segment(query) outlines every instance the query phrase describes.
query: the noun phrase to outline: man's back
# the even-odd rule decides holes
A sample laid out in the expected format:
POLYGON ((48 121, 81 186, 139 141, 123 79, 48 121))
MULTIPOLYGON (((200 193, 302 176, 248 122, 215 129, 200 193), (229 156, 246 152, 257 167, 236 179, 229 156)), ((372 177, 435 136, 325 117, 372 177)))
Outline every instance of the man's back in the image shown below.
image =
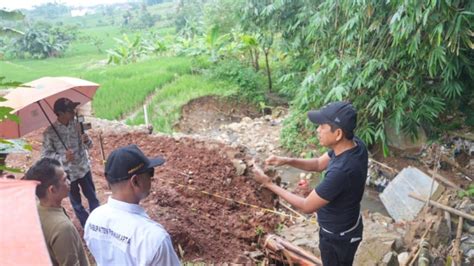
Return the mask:
POLYGON ((89 265, 79 234, 74 226, 67 216, 62 208, 43 207, 39 204, 38 209, 42 227, 48 249, 53 265, 89 265))
POLYGON ((179 260, 172 246, 170 237, 163 227, 149 218, 142 207, 136 204, 131 204, 109 198, 109 202, 93 211, 86 223, 84 237, 86 242, 98 265, 179 265, 179 260))

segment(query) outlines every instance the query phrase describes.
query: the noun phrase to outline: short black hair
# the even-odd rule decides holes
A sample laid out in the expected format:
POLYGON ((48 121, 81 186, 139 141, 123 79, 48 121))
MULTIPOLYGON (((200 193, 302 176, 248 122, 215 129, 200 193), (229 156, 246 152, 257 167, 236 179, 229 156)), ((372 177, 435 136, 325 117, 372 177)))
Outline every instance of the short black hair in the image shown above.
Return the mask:
POLYGON ((58 160, 50 158, 43 158, 38 161, 26 172, 25 177, 26 180, 33 180, 40 181, 40 184, 36 188, 36 195, 39 199, 45 197, 47 189, 51 185, 56 185, 59 183, 59 179, 56 174, 56 169, 60 167, 61 165, 58 160))
POLYGON ((349 132, 335 124, 331 123, 328 123, 330 127, 331 131, 332 132, 333 132, 338 129, 341 129, 343 133, 343 135, 346 139, 351 140, 353 139, 354 135, 353 131, 349 132))

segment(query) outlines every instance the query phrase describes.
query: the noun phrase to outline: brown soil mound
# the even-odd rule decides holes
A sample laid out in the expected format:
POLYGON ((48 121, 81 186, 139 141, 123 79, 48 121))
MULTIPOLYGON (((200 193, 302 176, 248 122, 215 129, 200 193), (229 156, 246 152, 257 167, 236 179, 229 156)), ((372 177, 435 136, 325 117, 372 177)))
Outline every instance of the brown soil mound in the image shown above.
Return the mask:
POLYGON ((233 98, 225 98, 213 96, 207 96, 195 99, 183 106, 179 123, 175 126, 175 130, 185 133, 202 133, 213 129, 217 129, 222 125, 240 121, 244 117, 249 117, 254 118, 261 115, 255 106, 238 100, 233 98))
MULTIPOLYGON (((162 224, 171 235, 177 254, 182 248, 185 261, 199 261, 209 263, 233 262, 244 263, 250 262, 244 253, 255 249, 254 243, 258 237, 257 232, 262 229, 266 232, 272 232, 280 218, 256 208, 252 208, 214 196, 207 194, 201 191, 264 207, 272 208, 271 194, 258 192, 256 183, 248 176, 236 176, 234 167, 231 160, 235 158, 247 160, 242 152, 219 143, 208 143, 188 138, 177 139, 161 136, 153 136, 142 133, 128 133, 119 135, 107 135, 103 136, 105 154, 109 154, 115 148, 130 144, 136 144, 149 156, 163 155, 167 161, 163 167, 157 168, 151 194, 142 204, 146 209, 151 218, 162 224)), ((90 154, 92 159, 94 181, 100 201, 104 203, 110 194, 103 173, 103 166, 97 134, 91 131, 95 144, 90 154)), ((28 140, 33 146, 32 156, 27 158, 23 155, 12 155, 7 159, 10 166, 27 167, 38 158, 42 139, 40 130, 28 136, 28 140)), ((70 204, 65 201, 64 204, 69 214, 73 217, 70 204)))

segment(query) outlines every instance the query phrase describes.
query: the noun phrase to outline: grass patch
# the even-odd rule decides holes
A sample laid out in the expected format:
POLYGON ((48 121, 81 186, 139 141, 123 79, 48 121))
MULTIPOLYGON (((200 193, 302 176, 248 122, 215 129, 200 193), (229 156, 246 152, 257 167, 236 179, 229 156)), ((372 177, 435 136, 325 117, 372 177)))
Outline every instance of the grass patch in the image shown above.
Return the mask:
POLYGON ((96 116, 101 118, 110 119, 120 119, 125 115, 132 112, 144 102, 147 96, 165 84, 170 82, 176 78, 191 71, 191 59, 182 57, 162 57, 160 58, 147 60, 128 65, 112 66, 102 69, 88 71, 84 76, 85 79, 101 84, 100 88, 95 95, 93 102, 93 108, 96 116))
MULTIPOLYGON (((208 95, 230 96, 238 91, 238 87, 229 82, 212 80, 201 75, 184 75, 177 79, 173 82, 164 86, 156 93, 151 101, 147 106, 147 110, 150 122, 156 131, 167 133, 173 132, 173 126, 179 119, 182 106, 193 99, 208 95)), ((134 117, 127 120, 127 124, 134 125, 144 124, 144 118, 143 109, 134 117)))
POLYGON ((9 80, 13 80, 21 82, 27 82, 46 76, 66 76, 81 77, 90 65, 95 64, 101 59, 105 59, 105 55, 97 55, 78 56, 59 58, 50 58, 42 60, 12 60, 0 61, 0 71, 1 75, 6 77, 9 80))

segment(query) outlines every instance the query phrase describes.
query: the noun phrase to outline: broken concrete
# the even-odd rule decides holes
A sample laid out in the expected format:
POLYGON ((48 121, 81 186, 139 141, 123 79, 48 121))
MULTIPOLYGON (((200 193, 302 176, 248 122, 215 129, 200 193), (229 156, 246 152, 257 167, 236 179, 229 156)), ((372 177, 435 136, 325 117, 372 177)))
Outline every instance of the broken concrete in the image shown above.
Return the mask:
POLYGON ((380 195, 381 200, 391 217, 395 219, 395 221, 400 221, 404 220, 409 221, 414 220, 424 205, 425 204, 408 196, 410 192, 429 198, 431 190, 432 199, 436 199, 436 195, 439 195, 442 191, 442 187, 430 177, 417 168, 411 167, 407 167, 402 170, 380 195))

